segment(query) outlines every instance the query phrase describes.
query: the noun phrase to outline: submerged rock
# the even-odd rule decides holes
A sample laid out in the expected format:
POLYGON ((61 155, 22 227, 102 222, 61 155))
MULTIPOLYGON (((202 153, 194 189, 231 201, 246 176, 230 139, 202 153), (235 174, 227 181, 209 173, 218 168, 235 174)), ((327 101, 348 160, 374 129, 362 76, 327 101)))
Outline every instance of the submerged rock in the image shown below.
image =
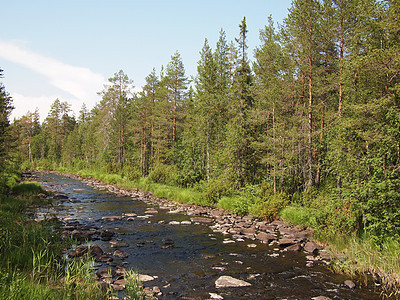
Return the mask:
POLYGON ((120 258, 126 258, 130 255, 128 253, 120 250, 115 250, 113 254, 115 257, 120 258))

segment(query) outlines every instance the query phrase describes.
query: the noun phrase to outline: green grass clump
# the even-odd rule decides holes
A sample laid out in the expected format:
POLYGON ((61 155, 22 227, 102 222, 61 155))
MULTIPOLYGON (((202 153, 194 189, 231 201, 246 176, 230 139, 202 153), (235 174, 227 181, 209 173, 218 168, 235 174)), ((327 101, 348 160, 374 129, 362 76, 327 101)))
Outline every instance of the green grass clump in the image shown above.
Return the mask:
POLYGON ((30 195, 36 195, 41 193, 46 194, 46 192, 42 187, 42 186, 37 183, 33 182, 24 182, 26 183, 21 183, 12 187, 11 191, 13 194, 20 195, 25 195, 23 196, 30 195))

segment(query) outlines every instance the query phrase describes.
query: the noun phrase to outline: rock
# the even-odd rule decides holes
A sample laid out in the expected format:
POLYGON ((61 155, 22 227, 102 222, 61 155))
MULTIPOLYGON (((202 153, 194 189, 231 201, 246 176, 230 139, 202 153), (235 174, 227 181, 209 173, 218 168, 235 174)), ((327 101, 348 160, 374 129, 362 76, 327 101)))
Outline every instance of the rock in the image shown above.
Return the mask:
POLYGON ((123 251, 116 249, 118 250, 115 250, 113 254, 115 257, 123 259, 128 257, 129 255, 129 254, 123 251))
POLYGON ((323 260, 329 261, 332 260, 332 257, 330 253, 325 250, 321 250, 323 251, 319 251, 319 254, 323 260))
POLYGON ((123 218, 123 216, 104 216, 100 219, 108 221, 113 221, 122 220, 123 218))
POLYGON ((267 244, 276 239, 276 236, 275 235, 263 232, 260 232, 260 233, 256 235, 256 237, 257 239, 262 241, 263 243, 267 243, 267 244))
POLYGON ((104 241, 110 241, 111 239, 114 235, 114 233, 108 230, 106 230, 102 232, 101 235, 101 239, 104 241))
POLYGON ((111 288, 112 287, 114 291, 123 291, 125 289, 125 285, 121 285, 114 283, 115 284, 111 284, 111 288))
POLYGON ((215 299, 220 300, 224 299, 223 297, 215 293, 211 293, 211 292, 209 293, 210 297, 209 299, 215 299))
POLYGON ((126 274, 127 270, 128 269, 123 268, 125 267, 117 266, 115 270, 117 276, 124 276, 126 274))
POLYGON ((105 263, 112 262, 113 260, 113 258, 109 256, 102 254, 104 255, 100 255, 96 257, 95 261, 97 262, 101 262, 105 263))
POLYGON ((247 247, 252 248, 254 248, 258 246, 255 244, 248 244, 247 247))
POLYGON ((350 280, 346 280, 345 282, 344 280, 344 285, 351 289, 354 289, 356 286, 354 282, 350 280))
POLYGON ((191 221, 194 223, 204 223, 206 224, 214 222, 212 221, 214 220, 209 218, 203 217, 194 217, 190 219, 192 220, 191 221))
POLYGON ((304 247, 304 251, 308 253, 315 253, 319 250, 323 248, 321 247, 316 243, 312 241, 310 241, 306 243, 304 247))
POLYGON ((275 228, 277 228, 273 225, 270 225, 260 224, 258 228, 260 231, 264 231, 269 233, 273 233, 275 232, 275 228))
POLYGON ((240 230, 240 234, 245 235, 254 235, 256 231, 254 230, 256 229, 249 227, 251 228, 241 228, 240 230))
POLYGON ((110 242, 109 242, 112 248, 127 247, 129 246, 129 244, 125 242, 111 240, 110 242))
POLYGON ((187 220, 185 221, 181 221, 180 224, 183 225, 191 225, 192 223, 192 222, 187 220))
POLYGON ((58 200, 63 200, 68 199, 68 196, 60 194, 55 194, 54 196, 53 194, 53 199, 58 200))
POLYGON ((94 256, 99 256, 103 254, 103 251, 98 245, 94 244, 89 247, 89 253, 94 256))
POLYGON ((133 218, 137 216, 137 214, 133 213, 125 213, 124 215, 125 217, 129 217, 133 218))
POLYGON ((313 300, 331 300, 331 298, 324 296, 319 296, 311 298, 313 300))
POLYGON ((155 277, 148 275, 139 274, 138 276, 139 280, 139 281, 144 282, 152 281, 156 278, 155 277))
POLYGON ((231 277, 232 276, 222 276, 218 278, 215 283, 216 288, 235 287, 242 287, 251 286, 251 284, 245 281, 231 277))
POLYGON ((84 255, 87 253, 88 253, 88 246, 79 246, 74 250, 71 251, 67 254, 71 257, 75 257, 74 258, 83 256, 84 255))
POLYGON ((281 248, 285 248, 292 245, 296 244, 296 240, 289 238, 282 238, 278 240, 278 244, 281 248))
POLYGON ((174 225, 179 225, 182 224, 178 221, 171 221, 167 224, 174 225))
POLYGON ((111 277, 115 276, 115 271, 109 268, 105 268, 105 269, 98 270, 96 273, 97 277, 101 279, 108 278, 113 278, 111 277))
POLYGON ((296 252, 297 250, 297 252, 301 250, 302 249, 301 244, 298 243, 287 247, 286 250, 289 251, 296 252))
POLYGON ((146 214, 151 214, 149 215, 158 214, 158 211, 153 209, 148 209, 150 210, 146 210, 145 213, 146 214))

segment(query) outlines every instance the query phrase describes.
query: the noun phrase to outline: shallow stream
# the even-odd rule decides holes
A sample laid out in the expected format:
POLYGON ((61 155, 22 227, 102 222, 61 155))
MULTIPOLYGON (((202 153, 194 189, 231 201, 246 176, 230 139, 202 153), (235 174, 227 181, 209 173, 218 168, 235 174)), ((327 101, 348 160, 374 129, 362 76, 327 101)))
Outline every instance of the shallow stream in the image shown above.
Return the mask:
MULTIPOLYGON (((348 277, 333 273, 325 262, 317 262, 307 268, 306 253, 284 251, 275 245, 264 244, 256 240, 247 239, 241 242, 224 243, 229 236, 213 232, 207 224, 173 225, 168 222, 190 220, 190 216, 184 213, 170 213, 170 210, 150 202, 95 189, 78 180, 51 173, 37 173, 37 179, 47 190, 66 195, 68 199, 56 200, 53 207, 40 212, 40 214, 51 213, 64 220, 66 224, 77 221, 81 224, 96 227, 102 230, 107 229, 115 233, 113 239, 128 243, 128 246, 120 249, 130 254, 126 259, 114 259, 112 265, 119 265, 136 270, 140 273, 157 277, 152 281, 146 282, 145 286, 158 286, 162 292, 161 299, 209 299, 218 295, 224 299, 310 299, 314 297, 323 296, 333 299, 379 299, 379 291, 366 287, 360 287, 358 282, 356 289, 350 289, 343 284, 348 277), (215 282, 221 275, 228 275, 252 284, 248 287, 224 288, 216 288, 215 282), (128 213, 136 213, 135 218, 110 221, 101 218, 105 216, 121 216, 128 213), (150 208, 157 210, 157 214, 150 215, 145 213, 150 208)), ((90 242, 98 245, 106 252, 111 253, 115 250, 108 241, 99 240, 90 242)))

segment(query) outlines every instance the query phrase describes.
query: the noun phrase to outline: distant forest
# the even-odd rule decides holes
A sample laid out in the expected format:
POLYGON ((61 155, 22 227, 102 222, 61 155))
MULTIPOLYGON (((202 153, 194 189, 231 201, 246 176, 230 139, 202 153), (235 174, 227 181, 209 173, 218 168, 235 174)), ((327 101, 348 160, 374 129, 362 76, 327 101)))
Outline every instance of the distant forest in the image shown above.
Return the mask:
MULTIPOLYGON (((246 18, 239 23, 237 38, 233 41, 227 41, 225 32, 221 29, 218 42, 212 47, 206 39, 200 53, 196 77, 188 79, 179 51, 173 54, 170 61, 157 73, 154 69, 147 77, 142 92, 134 94, 132 81, 122 69, 115 73, 100 93, 101 101, 90 111, 84 105, 76 119, 72 113, 69 104, 56 98, 44 122, 40 124, 38 111, 30 112, 12 123, 2 122, 1 167, 16 161, 24 168, 66 169, 78 172, 85 169, 120 175, 133 181, 145 178, 155 183, 186 188, 203 193, 205 204, 213 206, 226 196, 243 195, 232 207, 237 213, 250 213, 273 219, 280 208, 290 206, 314 209, 319 226, 326 231, 365 234, 377 240, 389 237, 400 238, 400 1, 355 0, 294 0, 286 18, 279 27, 269 18, 265 27, 260 30, 260 45, 255 49, 248 49, 246 18)), ((3 121, 8 117, 10 109, 3 109, 3 121)), ((2 88, 2 99, 10 99, 2 88)))

